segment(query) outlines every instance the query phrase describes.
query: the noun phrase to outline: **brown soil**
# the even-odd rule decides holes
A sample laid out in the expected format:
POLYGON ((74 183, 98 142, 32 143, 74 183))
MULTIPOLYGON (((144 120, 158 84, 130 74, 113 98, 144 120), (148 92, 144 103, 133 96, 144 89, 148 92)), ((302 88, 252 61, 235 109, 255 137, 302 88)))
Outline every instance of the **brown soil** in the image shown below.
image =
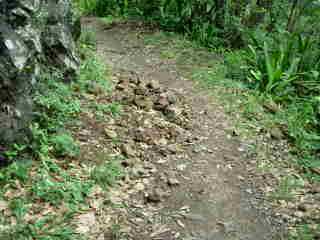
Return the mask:
POLYGON ((230 136, 227 132, 231 127, 222 107, 206 90, 200 90, 194 82, 184 78, 173 61, 161 59, 159 50, 145 46, 141 36, 155 32, 137 23, 116 24, 111 29, 95 19, 84 19, 84 26, 96 29, 98 54, 112 69, 115 89, 107 101, 120 102, 123 106, 122 114, 118 119, 106 121, 102 124, 90 123, 90 116, 84 116, 92 134, 83 141, 89 145, 96 144, 97 150, 94 157, 83 151, 83 160, 89 160, 98 156, 97 152, 101 152, 100 146, 113 154, 122 153, 127 157, 122 163, 126 168, 126 176, 118 188, 111 190, 109 197, 111 203, 97 214, 97 227, 91 231, 91 239, 123 239, 146 240, 150 239, 223 240, 244 240, 281 239, 283 231, 278 219, 274 218, 271 211, 263 200, 263 196, 256 188, 252 181, 250 161, 247 157, 245 148, 236 137, 230 136), (108 136, 117 140, 108 140, 108 136))

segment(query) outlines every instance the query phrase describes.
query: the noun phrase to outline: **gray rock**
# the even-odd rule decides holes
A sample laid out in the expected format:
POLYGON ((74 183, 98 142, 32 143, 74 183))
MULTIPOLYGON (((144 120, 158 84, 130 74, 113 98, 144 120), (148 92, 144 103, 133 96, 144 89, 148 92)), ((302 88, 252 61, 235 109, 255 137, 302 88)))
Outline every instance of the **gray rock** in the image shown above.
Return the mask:
POLYGON ((27 140, 28 134, 27 126, 32 118, 32 91, 35 87, 41 70, 48 66, 60 69, 64 74, 66 80, 69 81, 74 78, 79 66, 79 62, 74 41, 79 35, 80 31, 79 26, 79 20, 73 17, 70 0, 50 1, 52 0, 0 0, 0 144, 9 144, 18 140, 27 140), (73 29, 75 25, 79 29, 73 29))

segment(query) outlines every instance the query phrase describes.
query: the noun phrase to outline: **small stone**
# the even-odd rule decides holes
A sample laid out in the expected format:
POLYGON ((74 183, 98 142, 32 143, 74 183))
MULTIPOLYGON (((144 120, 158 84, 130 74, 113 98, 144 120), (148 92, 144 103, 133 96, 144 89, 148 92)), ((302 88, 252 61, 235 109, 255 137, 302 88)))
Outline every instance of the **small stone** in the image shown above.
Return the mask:
POLYGON ((134 178, 141 178, 145 173, 146 172, 144 168, 142 167, 144 166, 138 165, 133 167, 132 168, 130 172, 131 176, 134 178))
POLYGON ((296 211, 295 213, 294 211, 294 216, 298 217, 299 218, 303 218, 304 214, 304 213, 300 211, 296 211))
POLYGON ((249 189, 244 190, 247 192, 245 193, 252 194, 253 192, 253 190, 248 188, 249 189))
POLYGON ((170 104, 166 95, 165 94, 161 94, 157 100, 155 102, 154 108, 157 110, 163 110, 170 104))
POLYGON ((167 182, 169 186, 176 186, 180 184, 179 180, 175 178, 168 178, 167 182))
POLYGON ((96 219, 95 214, 94 212, 90 212, 83 214, 79 215, 76 219, 77 223, 75 224, 77 225, 76 232, 79 233, 84 234, 88 233, 91 229, 92 228, 93 228, 96 223, 96 219))
POLYGON ((165 146, 169 143, 168 142, 166 138, 160 138, 160 139, 155 141, 155 144, 161 146, 165 146))
POLYGON ((273 113, 274 113, 278 112, 280 108, 279 107, 274 101, 267 101, 269 102, 265 102, 263 105, 266 109, 273 113))
POLYGON ((187 168, 186 164, 179 164, 176 168, 178 169, 176 170, 183 171, 186 169, 186 166, 187 168))
POLYGON ((223 227, 223 231, 227 234, 234 232, 236 232, 234 224, 231 222, 218 222, 217 224, 223 227))
POLYGON ((113 130, 106 128, 104 130, 105 135, 110 138, 113 139, 117 138, 118 137, 117 133, 113 130))
POLYGON ((182 110, 174 106, 171 106, 167 107, 165 111, 165 115, 170 119, 177 119, 178 117, 182 112, 182 110))
POLYGON ((239 179, 237 180, 243 181, 246 179, 244 177, 239 175, 237 178, 239 179))
POLYGON ((135 189, 138 191, 143 191, 145 189, 145 185, 142 183, 138 183, 135 185, 135 189))
POLYGON ((136 97, 134 101, 137 106, 143 108, 147 110, 151 110, 153 107, 153 103, 150 99, 146 98, 138 98, 136 97))
POLYGON ((167 93, 167 98, 170 104, 174 104, 177 103, 178 100, 176 95, 172 92, 168 92, 170 93, 167 93))
POLYGON ((207 220, 206 218, 201 215, 190 213, 186 213, 188 214, 182 214, 186 219, 199 222, 206 222, 207 220))
POLYGON ((146 86, 140 84, 135 90, 135 94, 138 95, 147 95, 148 93, 148 88, 147 90, 146 86))
POLYGON ((194 147, 193 152, 195 153, 199 153, 204 151, 205 150, 207 149, 203 146, 199 145, 198 145, 194 147))
POLYGON ((149 193, 145 196, 145 197, 147 201, 148 202, 157 203, 161 201, 162 191, 161 189, 156 188, 154 189, 149 193))
POLYGON ((270 134, 274 139, 279 140, 283 139, 284 137, 284 135, 281 129, 277 127, 272 127, 270 130, 270 134))
POLYGON ((122 165, 125 167, 132 167, 140 163, 142 161, 138 158, 129 158, 127 159, 126 159, 122 161, 122 165))
POLYGON ((152 80, 147 83, 147 87, 148 87, 154 90, 159 90, 161 86, 160 86, 159 82, 155 80, 152 80))
POLYGON ((313 184, 310 190, 311 193, 315 194, 320 193, 320 184, 313 184))
POLYGON ((116 87, 116 89, 122 91, 126 89, 128 89, 129 85, 127 82, 127 84, 121 83, 122 84, 118 84, 116 87))
POLYGON ((128 144, 124 144, 121 146, 121 150, 123 154, 127 157, 132 157, 136 156, 136 151, 128 144))
POLYGON ((169 144, 171 145, 167 145, 167 148, 169 152, 173 154, 178 152, 179 150, 176 144, 169 144))
POLYGON ((302 205, 301 203, 298 207, 298 210, 305 212, 308 210, 308 206, 307 205, 302 203, 302 205))

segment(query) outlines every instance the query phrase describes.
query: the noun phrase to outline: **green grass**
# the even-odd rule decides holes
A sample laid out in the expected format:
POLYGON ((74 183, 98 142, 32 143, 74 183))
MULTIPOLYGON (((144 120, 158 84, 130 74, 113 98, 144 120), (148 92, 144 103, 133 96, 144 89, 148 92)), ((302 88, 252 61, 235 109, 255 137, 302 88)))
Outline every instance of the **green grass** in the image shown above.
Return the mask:
POLYGON ((124 19, 125 21, 125 16, 119 17, 114 16, 110 15, 109 15, 105 17, 101 17, 100 20, 107 25, 110 25, 122 22, 124 19))

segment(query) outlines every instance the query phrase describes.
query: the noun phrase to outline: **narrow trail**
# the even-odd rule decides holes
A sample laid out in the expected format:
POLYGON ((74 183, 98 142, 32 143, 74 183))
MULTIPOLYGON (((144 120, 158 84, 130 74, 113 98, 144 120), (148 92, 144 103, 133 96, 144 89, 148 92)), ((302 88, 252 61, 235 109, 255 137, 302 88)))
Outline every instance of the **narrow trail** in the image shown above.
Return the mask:
MULTIPOLYGON (((133 155, 133 159, 139 158, 143 163, 144 169, 150 169, 149 173, 135 179, 133 183, 131 179, 124 190, 120 187, 119 191, 127 192, 126 198, 120 198, 123 193, 119 193, 120 201, 128 208, 114 211, 113 215, 118 214, 117 223, 125 230, 119 235, 119 239, 145 240, 149 239, 224 240, 263 240, 280 239, 280 228, 253 185, 248 180, 248 160, 240 142, 232 137, 230 138, 226 132, 231 127, 222 107, 204 90, 200 90, 192 81, 185 79, 174 62, 161 58, 161 52, 156 48, 145 44, 143 37, 153 35, 154 31, 137 24, 120 24, 112 27, 108 27, 94 18, 84 19, 84 26, 96 29, 98 54, 111 68, 118 85, 114 94, 115 99, 122 101, 125 97, 130 98, 130 91, 126 91, 126 86, 122 87, 118 83, 131 85, 138 84, 142 86, 152 82, 154 89, 167 89, 158 91, 157 96, 167 96, 173 93, 176 99, 171 102, 178 102, 171 109, 154 111, 147 108, 149 101, 144 98, 139 102, 135 99, 136 109, 127 126, 122 125, 123 131, 117 130, 120 141, 132 143, 131 135, 137 137, 137 132, 142 132, 142 139, 146 138, 143 134, 149 134, 152 143, 134 142, 134 150, 140 154, 131 153, 127 148, 124 152, 129 156, 133 155), (167 130, 166 135, 178 132, 174 142, 168 137, 162 138, 162 128, 155 128, 157 120, 165 112, 170 110, 173 115, 183 112, 185 120, 173 127, 171 132, 167 130), (161 145, 166 145, 166 152, 159 150, 161 145), (131 125, 130 121, 136 123, 131 125)), ((129 103, 124 111, 132 111, 133 107, 129 103)), ((165 103, 159 102, 160 107, 167 104, 164 98, 165 103)), ((187 63, 183 68, 188 69, 187 63)), ((109 239, 106 234, 104 239, 109 239)))

